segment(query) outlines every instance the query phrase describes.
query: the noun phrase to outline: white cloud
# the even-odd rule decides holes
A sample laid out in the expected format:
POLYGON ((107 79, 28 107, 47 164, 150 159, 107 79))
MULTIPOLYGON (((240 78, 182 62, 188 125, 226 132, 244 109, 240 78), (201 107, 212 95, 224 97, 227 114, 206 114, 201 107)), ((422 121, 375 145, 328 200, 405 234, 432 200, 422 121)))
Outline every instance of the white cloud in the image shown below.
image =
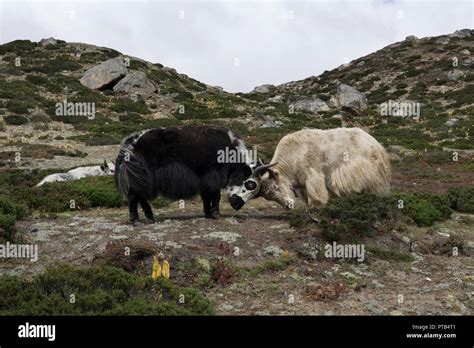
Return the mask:
POLYGON ((0 43, 18 39, 29 39, 35 41, 51 36, 68 41, 83 42, 113 48, 125 53, 175 68, 179 71, 208 84, 223 86, 228 91, 250 91, 254 86, 266 83, 278 84, 319 74, 324 70, 335 68, 346 60, 351 60, 370 53, 409 35, 432 36, 449 33, 462 28, 474 28, 474 2, 470 0, 418 1, 401 0, 389 1, 348 0, 344 1, 213 1, 116 1, 64 1, 58 2, 28 1, 0 2, 0 43), (237 57, 240 63, 237 68, 233 63, 237 57))

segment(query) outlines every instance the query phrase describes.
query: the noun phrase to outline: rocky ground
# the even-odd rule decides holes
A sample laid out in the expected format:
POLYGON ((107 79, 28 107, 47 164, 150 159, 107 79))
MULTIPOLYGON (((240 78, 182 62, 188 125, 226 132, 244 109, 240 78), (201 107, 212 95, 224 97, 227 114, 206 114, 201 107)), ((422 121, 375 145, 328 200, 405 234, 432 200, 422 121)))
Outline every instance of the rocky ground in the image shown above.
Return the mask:
POLYGON ((203 219, 199 201, 186 202, 184 210, 174 203, 169 208, 155 209, 159 218, 155 224, 140 224, 134 227, 128 224, 126 209, 99 209, 61 214, 54 218, 34 216, 18 223, 25 242, 39 244, 39 262, 12 260, 0 262, 0 274, 14 274, 30 276, 43 271, 50 263, 63 262, 78 265, 89 265, 104 258, 111 264, 120 259, 123 248, 148 248, 152 252, 136 258, 135 271, 151 275, 152 260, 151 253, 168 259, 171 265, 171 279, 179 283, 200 286, 215 306, 218 314, 296 315, 363 314, 373 315, 474 314, 474 265, 472 261, 474 238, 474 215, 454 214, 451 219, 427 228, 410 227, 404 231, 375 236, 365 241, 366 247, 396 250, 401 254, 386 257, 367 252, 364 262, 338 260, 321 257, 316 250, 324 243, 319 235, 319 228, 316 224, 304 233, 290 226, 290 217, 274 204, 261 200, 255 200, 240 212, 233 211, 227 203, 223 203, 222 219, 216 220, 203 219), (210 264, 222 254, 223 245, 231 250, 226 257, 227 261, 237 272, 232 281, 224 285, 209 281, 210 264), (452 237, 464 240, 464 249, 455 257, 448 246, 452 237))

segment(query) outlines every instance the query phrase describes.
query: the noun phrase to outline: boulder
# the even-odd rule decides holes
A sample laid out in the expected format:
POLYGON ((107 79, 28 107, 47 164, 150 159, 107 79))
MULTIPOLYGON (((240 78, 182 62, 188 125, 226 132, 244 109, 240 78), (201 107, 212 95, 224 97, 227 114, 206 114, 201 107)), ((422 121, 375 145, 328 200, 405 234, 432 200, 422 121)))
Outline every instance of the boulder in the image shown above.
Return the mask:
POLYGON ((273 97, 268 99, 269 102, 278 103, 282 102, 283 100, 283 96, 281 95, 277 95, 273 97))
POLYGON ((470 68, 474 68, 474 58, 469 57, 469 58, 464 59, 462 65, 465 67, 470 68))
POLYGON ((83 76, 80 80, 81 84, 91 89, 100 89, 114 82, 119 80, 127 74, 127 69, 123 60, 120 56, 116 58, 110 59, 100 64, 89 69, 85 72, 83 76))
POLYGON ((445 124, 450 127, 454 126, 455 125, 459 122, 459 119, 456 118, 452 118, 448 120, 448 122, 447 120, 445 124))
POLYGON ((437 44, 441 44, 443 45, 449 43, 450 39, 448 37, 444 36, 440 37, 434 42, 437 44))
POLYGON ((367 99, 364 94, 358 91, 354 88, 348 85, 340 84, 338 88, 337 96, 335 101, 331 101, 339 107, 348 112, 358 115, 362 113, 367 110, 368 106, 367 99))
POLYGON ((457 69, 455 69, 453 70, 448 72, 447 76, 449 80, 454 81, 459 79, 464 76, 464 74, 461 70, 457 69))
POLYGON ((270 84, 263 84, 265 85, 258 86, 254 88, 252 92, 261 93, 267 93, 271 91, 271 90, 275 88, 275 86, 270 84))
POLYGON ((155 92, 157 89, 151 80, 147 78, 145 73, 139 71, 135 71, 128 74, 123 78, 113 87, 113 91, 118 93, 122 93, 130 95, 133 94, 138 95, 147 96, 155 92))
POLYGON ((410 35, 406 37, 405 40, 406 41, 417 41, 420 39, 416 36, 414 35, 410 35))
POLYGON ((266 115, 264 116, 265 122, 261 124, 259 128, 280 128, 282 124, 284 123, 278 120, 273 120, 275 119, 270 116, 266 115))
POLYGON ((315 99, 304 99, 293 102, 292 104, 295 110, 299 111, 303 110, 311 112, 328 111, 329 109, 328 105, 322 100, 318 98, 313 98, 315 99))
POLYGON ((55 45, 57 44, 57 40, 52 37, 49 38, 43 39, 42 38, 39 42, 40 45, 44 47, 44 46, 51 45, 55 45))
POLYGON ((471 30, 469 29, 460 29, 462 30, 457 30, 453 33, 448 35, 450 37, 454 37, 463 38, 470 37, 471 35, 471 30))

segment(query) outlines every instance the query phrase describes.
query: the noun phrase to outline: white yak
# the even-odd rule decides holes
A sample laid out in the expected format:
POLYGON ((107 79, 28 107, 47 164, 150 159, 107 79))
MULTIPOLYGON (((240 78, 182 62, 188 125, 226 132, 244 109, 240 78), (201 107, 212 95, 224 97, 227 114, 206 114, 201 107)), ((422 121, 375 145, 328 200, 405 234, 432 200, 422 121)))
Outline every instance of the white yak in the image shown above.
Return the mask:
POLYGON ((77 180, 87 177, 91 176, 95 176, 114 175, 115 167, 114 163, 107 163, 104 159, 104 163, 102 165, 81 167, 76 168, 69 171, 65 173, 57 173, 51 174, 45 177, 41 182, 36 185, 38 187, 44 185, 45 183, 60 182, 70 181, 77 180))
POLYGON ((377 140, 360 128, 337 128, 328 130, 310 129, 305 129, 286 135, 280 140, 270 164, 257 166, 253 173, 242 185, 229 188, 232 199, 231 203, 234 209, 239 209, 250 199, 262 196, 267 200, 276 201, 283 207, 289 209, 295 208, 295 197, 301 197, 308 208, 325 205, 331 197, 347 195, 352 193, 369 192, 379 195, 389 194, 391 174, 389 158, 384 148, 377 140))

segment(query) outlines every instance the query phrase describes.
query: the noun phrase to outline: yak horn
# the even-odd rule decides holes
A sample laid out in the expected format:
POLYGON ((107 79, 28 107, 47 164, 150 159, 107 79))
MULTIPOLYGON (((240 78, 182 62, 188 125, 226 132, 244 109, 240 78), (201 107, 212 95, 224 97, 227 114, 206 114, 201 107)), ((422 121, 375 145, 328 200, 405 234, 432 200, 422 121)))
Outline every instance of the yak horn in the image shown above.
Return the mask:
POLYGON ((256 176, 261 176, 272 167, 276 165, 278 163, 272 163, 274 164, 263 165, 256 168, 253 174, 256 176))

